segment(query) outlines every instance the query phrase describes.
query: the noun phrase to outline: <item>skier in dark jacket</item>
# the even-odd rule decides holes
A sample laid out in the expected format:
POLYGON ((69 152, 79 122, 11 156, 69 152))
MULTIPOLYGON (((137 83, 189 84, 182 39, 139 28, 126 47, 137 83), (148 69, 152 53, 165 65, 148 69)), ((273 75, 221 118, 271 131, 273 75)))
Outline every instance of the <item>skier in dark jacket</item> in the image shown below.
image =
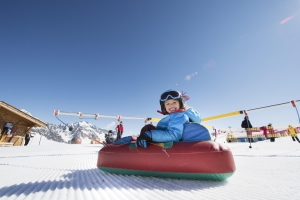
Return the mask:
POLYGON ((252 128, 252 126, 249 120, 249 117, 247 116, 245 116, 243 122, 242 120, 241 127, 244 128, 252 128))
POLYGON ((24 146, 27 146, 31 138, 32 137, 33 137, 30 133, 26 133, 25 138, 25 142, 24 146))
POLYGON ((250 143, 250 139, 252 143, 253 141, 252 134, 251 130, 246 130, 252 128, 252 126, 249 120, 249 117, 247 116, 245 116, 243 122, 242 120, 241 126, 243 129, 244 127, 247 133, 248 140, 250 143))

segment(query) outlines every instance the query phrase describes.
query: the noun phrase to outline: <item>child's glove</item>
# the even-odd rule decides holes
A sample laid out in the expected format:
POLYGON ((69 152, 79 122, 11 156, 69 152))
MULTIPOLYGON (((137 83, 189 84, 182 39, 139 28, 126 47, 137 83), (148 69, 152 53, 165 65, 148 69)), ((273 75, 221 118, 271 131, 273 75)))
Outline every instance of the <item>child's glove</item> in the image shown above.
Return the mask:
POLYGON ((151 142, 152 140, 151 132, 147 131, 148 132, 145 132, 141 134, 140 135, 137 139, 136 142, 136 144, 144 148, 147 148, 147 142, 151 142))

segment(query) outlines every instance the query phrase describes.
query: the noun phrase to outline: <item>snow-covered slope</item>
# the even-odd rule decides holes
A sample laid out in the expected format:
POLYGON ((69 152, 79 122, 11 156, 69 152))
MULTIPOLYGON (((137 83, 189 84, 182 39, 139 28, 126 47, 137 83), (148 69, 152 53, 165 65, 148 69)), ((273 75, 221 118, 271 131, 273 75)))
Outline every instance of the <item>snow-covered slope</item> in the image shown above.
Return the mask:
POLYGON ((102 147, 101 145, 75 145, 59 143, 50 145, 33 145, 17 147, 10 147, 0 148, 0 199, 27 199, 46 200, 50 199, 61 200, 70 199, 74 200, 93 199, 97 200, 102 199, 122 199, 138 200, 151 199, 155 200, 184 199, 198 200, 199 199, 212 200, 268 199, 293 200, 300 199, 299 185, 300 175, 299 170, 300 156, 300 143, 292 141, 291 137, 277 138, 275 142, 264 141, 251 144, 253 148, 248 148, 249 143, 226 143, 232 150, 236 166, 236 172, 228 179, 224 181, 208 181, 175 179, 119 175, 102 172, 96 167, 98 152, 102 147))

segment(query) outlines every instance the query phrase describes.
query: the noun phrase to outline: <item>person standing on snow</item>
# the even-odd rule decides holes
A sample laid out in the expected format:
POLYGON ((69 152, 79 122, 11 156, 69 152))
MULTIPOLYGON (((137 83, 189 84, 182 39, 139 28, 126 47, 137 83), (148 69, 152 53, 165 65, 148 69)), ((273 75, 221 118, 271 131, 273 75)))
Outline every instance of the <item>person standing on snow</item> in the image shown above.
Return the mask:
POLYGON ((117 125, 117 127, 115 129, 117 133, 117 137, 116 140, 118 140, 122 138, 122 135, 124 131, 124 128, 121 120, 119 125, 117 125))
POLYGON ((275 133, 273 127, 271 123, 270 122, 267 126, 267 129, 269 133, 270 138, 270 142, 275 142, 275 133))
POLYGON ((143 127, 136 141, 136 145, 140 146, 147 149, 147 142, 160 142, 179 141, 181 140, 185 123, 192 122, 199 123, 201 122, 201 118, 198 112, 192 108, 188 108, 184 102, 189 99, 189 97, 177 91, 173 90, 168 90, 161 94, 159 102, 161 107, 161 111, 157 111, 164 115, 169 115, 159 121, 156 127, 151 124, 148 124, 143 127))
POLYGON ((253 128, 251 122, 249 121, 249 117, 247 116, 245 116, 244 119, 241 124, 241 127, 245 129, 247 134, 248 140, 249 143, 251 139, 251 142, 253 142, 252 134, 251 130, 248 130, 252 128, 253 128))
POLYGON ((289 125, 287 131, 291 136, 294 142, 295 140, 296 139, 300 144, 299 138, 297 136, 297 132, 295 128, 293 126, 289 125))
POLYGON ((30 133, 26 133, 25 137, 25 141, 24 146, 27 146, 31 138, 32 137, 34 136, 30 136, 32 135, 30 133))

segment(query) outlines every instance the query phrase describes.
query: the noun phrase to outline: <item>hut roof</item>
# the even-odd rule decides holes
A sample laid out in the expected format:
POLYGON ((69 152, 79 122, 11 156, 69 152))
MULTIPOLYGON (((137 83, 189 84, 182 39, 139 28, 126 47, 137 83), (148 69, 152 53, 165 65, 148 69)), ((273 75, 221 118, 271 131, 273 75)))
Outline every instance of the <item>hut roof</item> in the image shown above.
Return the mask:
POLYGON ((44 122, 22 111, 2 101, 0 101, 0 109, 1 113, 5 113, 1 111, 5 111, 16 117, 21 118, 26 121, 28 121, 31 125, 32 123, 32 127, 44 127, 48 125, 44 122))

